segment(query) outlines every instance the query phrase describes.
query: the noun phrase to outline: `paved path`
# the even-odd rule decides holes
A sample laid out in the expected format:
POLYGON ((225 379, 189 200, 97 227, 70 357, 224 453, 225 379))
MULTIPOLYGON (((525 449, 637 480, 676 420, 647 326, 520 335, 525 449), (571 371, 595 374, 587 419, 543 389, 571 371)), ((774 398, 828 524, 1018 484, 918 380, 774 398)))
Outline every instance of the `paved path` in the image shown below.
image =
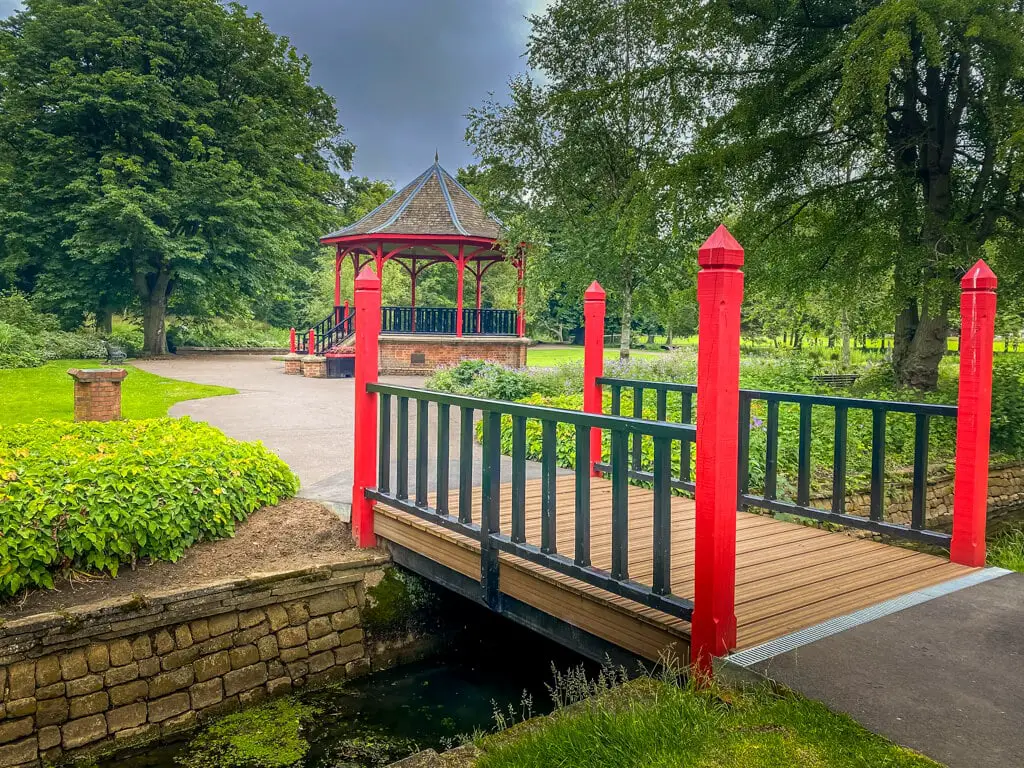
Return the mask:
MULTIPOLYGON (((283 375, 283 363, 261 356, 195 356, 136 362, 137 367, 169 378, 233 387, 240 392, 236 395, 181 402, 170 408, 171 416, 187 415, 214 425, 230 436, 244 440, 259 440, 287 463, 299 476, 301 484, 300 496, 328 502, 347 519, 351 499, 354 385, 353 379, 313 379, 283 375)), ((458 409, 453 409, 450 429, 450 483, 453 489, 458 487, 459 439, 458 409)), ((429 487, 433 491, 437 472, 432 458, 436 449, 436 408, 430 411, 430 438, 429 487)), ((422 377, 383 377, 381 381, 411 387, 423 386, 422 377)), ((480 445, 474 445, 474 485, 480 484, 480 445)), ((415 458, 415 426, 410 424, 410 460, 415 458)), ((510 458, 503 457, 502 477, 509 480, 511 469, 510 458)), ((527 477, 539 476, 539 465, 530 462, 527 477)), ((415 407, 410 407, 410 423, 415 420, 415 407)), ((393 426, 392 451, 395 443, 393 426)))
MULTIPOLYGON (((908 746, 952 768, 998 768, 1024 765, 1024 575, 990 569, 960 583, 970 585, 956 591, 933 589, 935 597, 885 615, 886 603, 860 613, 865 622, 822 638, 827 625, 801 633, 807 644, 787 649, 786 637, 765 646, 769 657, 757 660, 757 650, 736 655, 737 661, 755 660, 745 666, 849 715, 868 728, 900 744, 908 746)), ((892 610, 913 601, 900 598, 888 606, 892 610)), ((789 645, 801 640, 795 635, 789 645)))

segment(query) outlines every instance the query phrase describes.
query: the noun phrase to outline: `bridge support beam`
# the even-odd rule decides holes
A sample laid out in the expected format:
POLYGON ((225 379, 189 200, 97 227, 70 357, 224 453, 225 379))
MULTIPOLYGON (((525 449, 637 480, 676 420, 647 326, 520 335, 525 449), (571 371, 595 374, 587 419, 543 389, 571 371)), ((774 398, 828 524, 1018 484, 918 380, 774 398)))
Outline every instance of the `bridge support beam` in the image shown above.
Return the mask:
POLYGON ((962 278, 960 363, 955 468, 953 529, 950 558, 955 563, 978 567, 984 566, 986 559, 986 525, 988 490, 994 329, 997 277, 982 259, 962 278))
POLYGON ((697 295, 699 306, 699 330, 697 384, 698 390, 696 430, 695 592, 691 634, 691 665, 698 678, 711 678, 713 657, 726 655, 736 644, 735 587, 736 537, 738 484, 737 479, 739 399, 740 314, 744 284, 742 248, 722 224, 699 250, 697 295))
POLYGON ((379 356, 378 344, 381 320, 381 280, 368 264, 355 279, 355 307, 356 317, 354 387, 355 394, 353 451, 354 463, 351 518, 353 537, 359 547, 372 547, 377 544, 374 532, 373 502, 365 497, 365 490, 377 486, 376 467, 378 415, 377 394, 367 390, 367 385, 378 382, 379 356))
MULTIPOLYGON (((593 281, 584 294, 585 347, 583 397, 583 411, 597 415, 602 413, 602 391, 597 379, 603 375, 603 351, 606 309, 606 293, 597 281, 593 281)), ((602 439, 600 430, 591 428, 590 439, 591 476, 601 475, 593 466, 602 461, 602 439)))

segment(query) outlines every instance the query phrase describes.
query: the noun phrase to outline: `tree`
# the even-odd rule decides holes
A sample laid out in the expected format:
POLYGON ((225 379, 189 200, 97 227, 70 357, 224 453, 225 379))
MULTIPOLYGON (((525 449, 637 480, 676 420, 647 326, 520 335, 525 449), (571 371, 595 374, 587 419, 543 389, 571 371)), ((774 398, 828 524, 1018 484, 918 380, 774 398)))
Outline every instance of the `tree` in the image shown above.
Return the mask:
POLYGON ((304 253, 329 222, 340 181, 336 171, 349 168, 353 146, 342 139, 334 102, 322 89, 309 85, 309 62, 238 4, 225 7, 215 0, 27 0, 26 8, 0 24, 0 154, 12 170, 0 188, 4 237, 0 259, 23 279, 33 279, 42 287, 66 284, 70 274, 88 310, 98 310, 106 295, 132 293, 142 307, 146 354, 165 352, 164 322, 170 298, 208 308, 263 296, 289 276, 295 257, 304 253))
POLYGON ((665 8, 657 19, 673 36, 676 52, 672 67, 650 75, 687 83, 685 94, 699 89, 706 125, 670 183, 689 196, 700 179, 706 189, 728 190, 714 201, 721 208, 738 207, 741 232, 752 262, 763 261, 769 269, 807 285, 818 275, 841 274, 832 285, 841 289, 887 280, 895 322, 894 370, 900 384, 927 389, 935 387, 959 277, 992 243, 1019 262, 1024 209, 1022 146, 1024 116, 1024 14, 1018 1, 924 0, 713 0, 665 8), (824 244, 842 244, 837 252, 824 244))
POLYGON ((658 0, 562 0, 529 19, 532 29, 527 49, 529 66, 541 74, 537 78, 525 74, 510 81, 507 101, 491 99, 471 112, 467 135, 494 187, 505 191, 499 198, 516 200, 515 208, 544 233, 546 259, 531 261, 531 286, 539 270, 549 274, 548 285, 566 284, 567 289, 580 294, 589 282, 598 278, 621 310, 622 335, 620 355, 628 358, 635 293, 656 277, 672 253, 665 243, 676 232, 659 215, 654 173, 673 157, 678 126, 670 109, 672 90, 665 81, 640 75, 665 65, 668 50, 663 41, 652 37, 647 22, 658 0))

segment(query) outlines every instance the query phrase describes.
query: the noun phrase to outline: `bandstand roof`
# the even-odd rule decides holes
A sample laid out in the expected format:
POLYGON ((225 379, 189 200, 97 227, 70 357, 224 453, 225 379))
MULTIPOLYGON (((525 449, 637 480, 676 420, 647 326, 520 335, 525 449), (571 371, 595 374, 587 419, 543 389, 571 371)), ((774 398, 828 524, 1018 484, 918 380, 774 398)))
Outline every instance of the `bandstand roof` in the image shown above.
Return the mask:
POLYGON ((353 224, 322 237, 321 242, 326 244, 350 238, 380 235, 382 239, 395 240, 404 235, 433 235, 448 238, 479 238, 494 241, 499 239, 503 224, 498 218, 486 212, 478 199, 474 196, 437 162, 435 157, 435 163, 384 203, 353 224))

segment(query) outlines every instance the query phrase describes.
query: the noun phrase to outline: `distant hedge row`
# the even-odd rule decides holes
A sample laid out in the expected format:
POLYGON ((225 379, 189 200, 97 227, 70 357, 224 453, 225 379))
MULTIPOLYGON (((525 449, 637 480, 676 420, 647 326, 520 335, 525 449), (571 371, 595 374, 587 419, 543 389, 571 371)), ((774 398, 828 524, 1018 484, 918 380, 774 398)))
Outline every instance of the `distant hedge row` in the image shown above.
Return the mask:
POLYGON ((35 422, 0 427, 0 597, 30 586, 52 588, 54 572, 70 569, 104 570, 116 575, 119 565, 141 558, 177 560, 187 547, 201 540, 233 535, 235 524, 263 505, 273 504, 297 491, 298 481, 287 465, 259 444, 233 440, 211 426, 182 418, 100 423, 35 422))

